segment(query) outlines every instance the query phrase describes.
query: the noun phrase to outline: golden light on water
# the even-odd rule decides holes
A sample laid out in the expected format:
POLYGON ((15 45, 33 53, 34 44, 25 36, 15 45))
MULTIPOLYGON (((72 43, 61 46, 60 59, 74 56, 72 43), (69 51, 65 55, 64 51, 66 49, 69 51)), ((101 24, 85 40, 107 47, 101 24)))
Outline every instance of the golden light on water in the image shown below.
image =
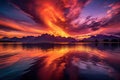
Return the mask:
POLYGON ((47 67, 49 67, 55 60, 65 56, 67 57, 67 55, 76 54, 80 55, 84 53, 90 55, 88 56, 92 55, 90 56, 94 55, 100 58, 101 59, 107 58, 107 57, 111 55, 106 52, 102 51, 101 51, 97 49, 93 48, 91 48, 88 46, 79 45, 77 46, 64 46, 52 48, 47 50, 43 50, 39 48, 35 47, 36 48, 29 48, 31 49, 24 48, 20 45, 15 45, 17 46, 11 45, 2 46, 0 43, 0 54, 1 56, 6 55, 11 55, 10 59, 9 57, 5 62, 6 63, 12 64, 16 62, 22 58, 26 58, 30 59, 28 58, 41 57, 45 57, 45 61, 44 59, 46 66, 47 67))
POLYGON ((83 68, 83 70, 88 68, 86 67, 88 66, 91 68, 89 69, 99 70, 100 68, 100 72, 103 71, 105 71, 109 73, 109 75, 113 75, 114 76, 111 72, 116 72, 114 70, 102 61, 106 60, 111 63, 116 63, 117 65, 120 60, 119 57, 120 55, 116 53, 116 55, 111 54, 109 51, 103 51, 98 49, 94 47, 91 47, 85 44, 71 45, 59 45, 53 46, 47 45, 49 46, 44 47, 45 45, 32 45, 26 44, 28 45, 23 45, 19 43, 20 44, 0 44, 0 57, 1 55, 0 65, 2 65, 0 68, 6 68, 10 66, 17 66, 17 69, 19 66, 23 66, 19 68, 21 69, 20 70, 24 69, 24 66, 26 67, 33 66, 38 67, 37 71, 37 75, 38 75, 40 80, 48 80, 53 78, 53 74, 56 80, 61 80, 61 77, 63 77, 63 74, 66 69, 69 73, 68 74, 73 77, 70 77, 70 78, 75 80, 75 79, 77 80, 77 75, 74 75, 73 72, 77 72, 75 73, 77 74, 78 70, 83 68), (110 73, 109 71, 110 69, 111 71, 110 73), (22 64, 23 64, 25 65, 21 65, 22 64), (47 78, 46 76, 47 74, 47 78))

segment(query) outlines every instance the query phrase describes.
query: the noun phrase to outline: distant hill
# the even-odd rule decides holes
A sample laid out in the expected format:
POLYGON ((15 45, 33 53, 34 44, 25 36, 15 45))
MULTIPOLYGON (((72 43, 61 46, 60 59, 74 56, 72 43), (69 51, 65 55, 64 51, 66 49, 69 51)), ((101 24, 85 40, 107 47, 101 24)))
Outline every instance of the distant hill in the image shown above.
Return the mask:
POLYGON ((120 42, 120 37, 112 36, 113 35, 108 36, 104 35, 99 35, 95 36, 92 36, 89 38, 84 39, 81 41, 86 42, 120 42))
MULTIPOLYGON (((14 37, 12 38, 5 37, 1 39, 0 38, 0 42, 16 42, 31 43, 54 43, 57 42, 55 43, 60 42, 68 42, 69 43, 78 42, 77 40, 71 37, 66 37, 68 38, 64 37, 57 36, 46 34, 42 34, 42 35, 37 37, 31 36, 29 36, 21 38, 14 37)), ((90 38, 86 38, 79 42, 119 42, 120 42, 120 37, 110 36, 102 35, 99 35, 95 36, 91 36, 90 38)))
POLYGON ((19 42, 32 43, 46 43, 59 42, 76 42, 77 40, 73 38, 69 37, 65 38, 67 37, 53 36, 55 35, 43 34, 42 35, 37 37, 31 36, 29 36, 21 38, 13 37, 15 38, 9 38, 5 37, 1 39, 0 40, 2 42, 19 42))

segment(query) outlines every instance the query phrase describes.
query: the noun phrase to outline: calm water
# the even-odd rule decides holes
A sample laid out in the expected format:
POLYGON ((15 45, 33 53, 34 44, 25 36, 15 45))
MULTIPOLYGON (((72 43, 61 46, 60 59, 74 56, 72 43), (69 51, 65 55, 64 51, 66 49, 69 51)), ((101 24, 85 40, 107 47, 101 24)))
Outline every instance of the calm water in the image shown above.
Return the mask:
POLYGON ((0 80, 120 80, 120 44, 107 43, 103 44, 89 44, 69 45, 57 45, 37 44, 10 44, 0 43, 0 80))

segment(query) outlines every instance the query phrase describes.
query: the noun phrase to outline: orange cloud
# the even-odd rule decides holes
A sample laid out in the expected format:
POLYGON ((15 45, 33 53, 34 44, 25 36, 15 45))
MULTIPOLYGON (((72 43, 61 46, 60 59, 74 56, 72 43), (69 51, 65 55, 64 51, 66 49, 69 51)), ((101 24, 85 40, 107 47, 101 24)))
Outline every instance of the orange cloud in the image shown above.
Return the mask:
MULTIPOLYGON (((19 37, 26 36, 37 36, 45 33, 52 34, 56 36, 68 37, 70 36, 81 39, 90 37, 91 35, 104 34, 102 33, 106 34, 111 32, 119 31, 119 27, 117 27, 113 30, 115 31, 112 30, 116 23, 110 24, 109 23, 114 22, 114 20, 113 15, 108 19, 111 19, 112 20, 104 19, 105 20, 99 19, 101 20, 94 19, 94 20, 89 17, 87 18, 80 24, 79 25, 80 21, 76 21, 81 12, 84 7, 85 6, 91 2, 91 0, 32 0, 26 1, 24 4, 24 0, 16 0, 18 1, 14 2, 15 7, 19 8, 23 13, 29 15, 31 20, 32 19, 37 22, 34 24, 33 24, 29 22, 25 22, 12 20, 5 18, 1 18, 0 21, 0 25, 2 25, 12 29, 14 29, 15 30, 3 31, 1 27, 0 33, 0 37, 5 36, 13 37, 15 36, 19 37), (22 5, 20 4, 19 3, 19 2, 23 3, 22 5), (108 22, 106 21, 108 20, 108 22), (76 23, 77 22, 79 23, 76 23), (110 25, 107 25, 108 24, 110 25)), ((111 10, 108 11, 108 15, 111 14, 112 11, 117 10, 117 14, 119 12, 119 8, 120 8, 118 4, 114 5, 113 4, 109 7, 111 7, 111 10)), ((81 20, 82 22, 82 19, 78 19, 81 20)), ((116 13, 115 12, 114 17, 116 13)), ((119 26, 119 24, 116 25, 119 26)))

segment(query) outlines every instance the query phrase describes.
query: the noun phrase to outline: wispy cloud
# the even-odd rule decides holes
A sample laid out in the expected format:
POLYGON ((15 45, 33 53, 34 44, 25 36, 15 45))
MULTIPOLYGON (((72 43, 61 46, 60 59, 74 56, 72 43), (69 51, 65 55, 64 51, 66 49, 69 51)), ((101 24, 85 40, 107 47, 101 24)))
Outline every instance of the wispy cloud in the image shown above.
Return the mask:
MULTIPOLYGON (((103 10, 105 11, 102 11, 102 8, 105 8, 103 7, 101 7, 101 13, 102 16, 103 12, 107 14, 103 17, 93 17, 96 15, 86 15, 86 18, 82 18, 81 15, 82 12, 85 8, 88 5, 91 7, 88 11, 91 13, 93 6, 88 4, 94 4, 95 4, 96 1, 92 0, 3 0, 5 1, 2 0, 4 5, 0 5, 0 32, 1 30, 0 36, 3 36, 3 32, 5 34, 4 36, 12 37, 15 36, 21 35, 21 37, 24 36, 32 35, 35 36, 40 35, 45 33, 62 36, 66 36, 66 37, 70 36, 80 38, 84 38, 92 35, 103 34, 110 34, 112 33, 113 35, 120 31, 119 23, 120 19, 120 2, 118 2, 118 1, 111 4, 104 5, 108 7, 103 10)), ((100 11, 95 11, 95 13, 98 13, 100 11)), ((105 1, 101 2, 104 3, 104 2, 105 1)))

